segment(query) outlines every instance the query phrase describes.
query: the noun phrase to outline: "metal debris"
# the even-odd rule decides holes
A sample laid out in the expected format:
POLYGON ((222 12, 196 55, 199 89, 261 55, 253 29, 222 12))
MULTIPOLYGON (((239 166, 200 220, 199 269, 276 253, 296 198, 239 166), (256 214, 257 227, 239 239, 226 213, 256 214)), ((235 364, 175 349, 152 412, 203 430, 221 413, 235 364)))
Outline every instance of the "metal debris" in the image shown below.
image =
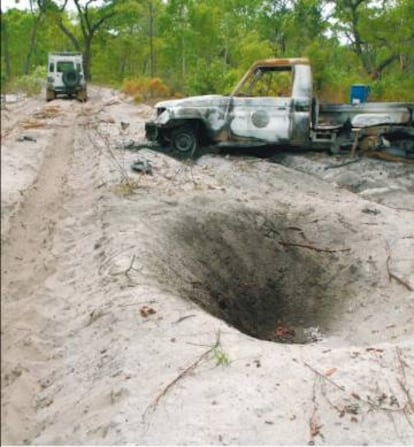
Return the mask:
POLYGON ((131 167, 134 171, 151 175, 153 175, 153 168, 151 162, 147 160, 138 160, 133 163, 132 163, 131 167))
POLYGON ((15 141, 21 142, 28 141, 34 142, 38 141, 33 137, 28 135, 24 135, 20 137, 15 141))

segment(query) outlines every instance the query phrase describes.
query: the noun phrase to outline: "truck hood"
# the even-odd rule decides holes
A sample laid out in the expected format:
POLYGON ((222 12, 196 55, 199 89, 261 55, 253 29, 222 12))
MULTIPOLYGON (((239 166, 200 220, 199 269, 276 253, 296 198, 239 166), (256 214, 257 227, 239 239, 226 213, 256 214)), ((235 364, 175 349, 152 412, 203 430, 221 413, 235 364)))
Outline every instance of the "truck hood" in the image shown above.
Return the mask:
POLYGON ((220 95, 204 95, 202 96, 198 96, 183 98, 184 99, 168 100, 159 102, 154 106, 158 109, 171 109, 193 107, 219 107, 224 105, 228 103, 229 97, 220 95))

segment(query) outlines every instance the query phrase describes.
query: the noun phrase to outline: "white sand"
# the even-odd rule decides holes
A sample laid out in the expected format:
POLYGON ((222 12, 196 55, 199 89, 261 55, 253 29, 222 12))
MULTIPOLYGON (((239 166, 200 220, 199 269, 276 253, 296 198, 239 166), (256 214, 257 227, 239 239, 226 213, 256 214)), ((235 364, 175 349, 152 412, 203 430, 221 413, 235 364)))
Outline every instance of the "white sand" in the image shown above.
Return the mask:
POLYGON ((252 157, 204 155, 193 166, 148 149, 136 153, 115 148, 130 139, 143 142, 144 124, 153 113, 151 107, 134 105, 110 90, 94 88, 87 104, 60 99, 47 104, 40 98, 9 104, 2 113, 2 444, 264 444, 414 444, 414 193, 414 165, 367 160, 337 169, 323 169, 338 160, 322 154, 286 156, 284 166, 252 157), (253 261, 260 250, 258 232, 246 232, 253 218, 252 228, 264 228, 267 215, 281 223, 290 242, 319 248, 348 251, 316 252, 313 248, 281 246, 278 255, 298 259, 299 269, 287 285, 293 299, 323 290, 317 278, 303 282, 302 255, 323 265, 327 289, 335 305, 322 340, 308 344, 286 344, 254 339, 208 313, 189 300, 200 273, 218 283, 212 272, 223 268, 223 253, 198 237, 189 238, 201 229, 214 239, 213 222, 225 222, 217 229, 223 237, 241 243, 254 254, 246 257, 246 271, 264 268, 253 261), (130 170, 130 163, 138 158, 152 161, 154 176, 136 174, 130 170), (137 187, 130 196, 120 182, 124 173, 137 187), (196 362, 215 342, 220 331, 220 347, 196 362), (29 119, 44 127, 23 129, 29 119), (15 141, 23 135, 33 136, 37 141, 15 141), (127 130, 121 132, 120 121, 131 123, 127 130), (218 363, 219 358, 231 361, 228 365, 218 363), (144 315, 149 307, 156 313, 144 315))

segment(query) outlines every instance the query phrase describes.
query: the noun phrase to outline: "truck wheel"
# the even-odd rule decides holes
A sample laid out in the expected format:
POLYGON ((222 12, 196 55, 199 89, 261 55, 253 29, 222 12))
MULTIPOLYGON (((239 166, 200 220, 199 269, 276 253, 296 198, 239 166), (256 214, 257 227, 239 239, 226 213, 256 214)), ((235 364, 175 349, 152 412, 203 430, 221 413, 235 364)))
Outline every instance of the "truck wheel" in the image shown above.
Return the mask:
POLYGON ((86 102, 87 100, 87 92, 86 88, 79 90, 77 94, 77 99, 81 102, 86 102))
POLYGON ((47 89, 46 94, 46 101, 48 102, 52 100, 56 99, 56 93, 52 90, 47 89))
POLYGON ((184 126, 176 129, 172 132, 171 137, 171 143, 174 150, 183 155, 193 156, 199 147, 199 143, 198 138, 196 131, 193 127, 189 126, 184 126))

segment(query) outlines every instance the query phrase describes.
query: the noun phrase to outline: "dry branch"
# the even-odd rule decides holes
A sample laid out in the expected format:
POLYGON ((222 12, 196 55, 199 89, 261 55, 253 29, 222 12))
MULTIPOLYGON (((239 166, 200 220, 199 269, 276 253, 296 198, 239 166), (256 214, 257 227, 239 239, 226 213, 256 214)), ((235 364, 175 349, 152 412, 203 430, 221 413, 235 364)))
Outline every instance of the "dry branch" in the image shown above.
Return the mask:
POLYGON ((395 280, 399 283, 404 286, 410 291, 414 291, 413 287, 408 283, 399 277, 394 273, 391 270, 391 253, 389 245, 387 243, 386 248, 387 254, 386 265, 389 281, 390 283, 392 278, 393 279, 395 280))
POLYGON ((308 444, 310 445, 314 445, 314 438, 319 435, 323 440, 324 437, 320 430, 321 430, 322 426, 319 419, 318 412, 318 405, 316 399, 316 382, 317 380, 315 376, 313 385, 312 396, 312 412, 311 416, 309 420, 310 440, 308 444))
POLYGON ((346 391, 345 387, 341 385, 339 385, 334 381, 327 376, 321 373, 314 368, 310 365, 308 363, 304 362, 304 365, 317 375, 330 383, 342 391, 346 391))
POLYGON ((305 248, 319 252, 327 252, 331 253, 336 252, 341 252, 350 251, 350 248, 340 248, 336 249, 324 248, 316 247, 312 245, 290 242, 282 240, 279 240, 279 244, 285 246, 293 246, 298 247, 305 248))
MULTIPOLYGON (((361 403, 368 405, 371 411, 376 410, 384 411, 392 413, 397 412, 402 412, 405 416, 411 427, 413 425, 408 416, 407 409, 414 410, 414 405, 405 380, 405 376, 404 363, 398 350, 397 349, 397 354, 400 361, 400 369, 403 380, 396 379, 407 396, 407 401, 403 407, 399 406, 396 408, 387 407, 375 402, 369 397, 366 399, 353 392, 348 395, 353 399, 361 403)), ((314 373, 343 392, 347 392, 344 386, 338 384, 327 376, 321 373, 306 362, 303 364, 310 369, 314 373)), ((345 409, 340 409, 329 400, 325 392, 322 393, 327 400, 330 406, 337 410, 340 414, 344 414, 345 409)))
POLYGON ((335 165, 331 165, 325 166, 325 170, 338 168, 343 167, 360 161, 363 159, 360 157, 356 158, 354 158, 350 160, 335 165))
POLYGON ((401 379, 398 379, 398 381, 407 398, 407 402, 408 406, 413 414, 414 414, 414 402, 407 384, 407 381, 405 369, 408 366, 402 357, 402 352, 401 350, 398 346, 396 349, 399 366, 400 373, 401 375, 401 379))
POLYGON ((190 365, 186 368, 177 376, 170 382, 164 388, 157 396, 151 404, 145 410, 143 415, 143 419, 145 420, 146 414, 150 411, 155 411, 160 401, 179 381, 185 377, 191 372, 204 360, 208 357, 208 355, 220 346, 220 333, 218 331, 215 344, 208 349, 202 354, 190 365))

